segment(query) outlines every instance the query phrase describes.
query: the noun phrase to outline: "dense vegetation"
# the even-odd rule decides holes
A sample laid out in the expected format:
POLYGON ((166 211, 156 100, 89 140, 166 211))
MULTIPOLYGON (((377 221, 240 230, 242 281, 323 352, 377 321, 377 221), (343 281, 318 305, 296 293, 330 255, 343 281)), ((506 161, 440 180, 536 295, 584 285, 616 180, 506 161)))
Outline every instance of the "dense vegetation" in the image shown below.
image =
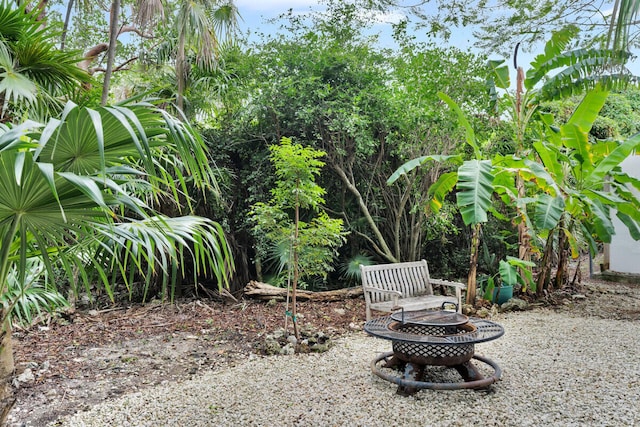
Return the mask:
MULTIPOLYGON (((486 9, 463 8, 476 14, 458 16, 446 1, 435 15, 391 1, 327 2, 324 14, 305 16, 290 13, 281 17, 282 31, 248 42, 237 33, 238 11, 233 2, 113 0, 106 11, 97 2, 0 2, 0 294, 3 303, 0 379, 9 379, 13 368, 10 341, 12 322, 26 322, 84 296, 145 300, 158 297, 164 300, 208 287, 240 290, 251 279, 299 285, 315 290, 357 285, 359 264, 427 259, 434 275, 468 279, 467 302, 475 303, 476 279, 484 276, 486 285, 518 284, 521 292, 537 293, 566 284, 568 259, 612 240, 612 215, 617 215, 636 238, 640 238, 640 203, 629 189, 640 185, 617 166, 640 145, 640 96, 625 66, 630 31, 622 23, 634 20, 634 3, 622 1, 608 33, 585 25, 588 8, 575 8, 576 2, 556 2, 534 10, 528 2, 507 2, 513 28, 481 33, 480 41, 498 53, 535 22, 550 22, 545 45, 526 69, 516 62, 515 79, 504 62, 448 46, 436 38, 419 41, 409 20, 394 25, 394 48, 382 48, 365 8, 381 12, 398 6, 435 37, 457 25, 487 21, 486 9)), ((0 397, 10 408, 10 394, 6 386, 0 397)))

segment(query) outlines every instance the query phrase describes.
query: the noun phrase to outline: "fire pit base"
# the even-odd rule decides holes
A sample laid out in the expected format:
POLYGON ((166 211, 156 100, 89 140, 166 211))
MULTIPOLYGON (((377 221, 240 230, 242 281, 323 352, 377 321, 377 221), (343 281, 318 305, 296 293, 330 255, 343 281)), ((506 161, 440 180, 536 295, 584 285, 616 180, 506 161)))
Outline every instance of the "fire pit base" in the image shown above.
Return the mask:
POLYGON ((426 366, 421 364, 413 363, 400 363, 395 359, 394 352, 387 352, 380 355, 371 362, 371 368, 373 373, 381 378, 398 385, 398 394, 407 396, 414 394, 419 390, 424 389, 447 390, 474 389, 479 389, 486 388, 500 379, 502 373, 501 369, 494 361, 474 354, 472 358, 489 366, 494 370, 494 374, 488 377, 483 377, 475 366, 469 361, 451 367, 458 371, 464 380, 463 382, 447 383, 439 383, 420 381, 426 366), (382 367, 403 367, 402 376, 393 375, 382 371, 382 367), (378 366, 380 361, 385 361, 385 366, 378 366))

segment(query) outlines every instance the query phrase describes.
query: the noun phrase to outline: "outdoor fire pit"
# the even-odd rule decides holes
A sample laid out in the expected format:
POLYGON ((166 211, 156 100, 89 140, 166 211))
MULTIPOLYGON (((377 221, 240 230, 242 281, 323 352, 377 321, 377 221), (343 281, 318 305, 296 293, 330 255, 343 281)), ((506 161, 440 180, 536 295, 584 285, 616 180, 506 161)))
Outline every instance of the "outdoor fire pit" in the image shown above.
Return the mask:
POLYGON ((491 360, 474 354, 475 344, 496 339, 504 335, 504 329, 498 323, 476 318, 471 318, 456 312, 444 311, 422 310, 411 312, 400 311, 387 316, 371 320, 365 323, 364 330, 372 336, 392 341, 392 352, 383 353, 371 362, 371 368, 374 374, 388 381, 398 384, 398 394, 411 395, 422 389, 453 390, 467 388, 477 389, 486 388, 501 378, 501 368, 491 360), (443 366, 453 368, 460 374, 464 381, 460 382, 425 382, 425 371, 428 366, 443 366), (472 362, 472 358, 493 368, 493 375, 484 377, 472 362), (394 368, 400 371, 401 375, 395 375, 381 368, 394 368))

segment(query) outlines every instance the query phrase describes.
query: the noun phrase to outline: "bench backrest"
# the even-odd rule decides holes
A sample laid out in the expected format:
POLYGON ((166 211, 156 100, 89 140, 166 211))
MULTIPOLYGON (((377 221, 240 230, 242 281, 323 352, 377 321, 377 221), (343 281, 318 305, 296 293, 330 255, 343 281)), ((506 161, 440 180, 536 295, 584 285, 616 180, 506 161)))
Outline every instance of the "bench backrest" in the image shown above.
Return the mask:
MULTIPOLYGON (((364 287, 373 287, 388 290, 393 290, 401 292, 403 297, 408 297, 422 295, 433 295, 433 290, 430 281, 427 263, 424 259, 420 261, 363 266, 365 265, 360 265, 362 283, 364 287)), ((391 295, 387 293, 380 293, 374 292, 370 294, 371 300, 366 302, 373 303, 391 300, 391 295)), ((365 291, 365 295, 369 294, 365 291)))

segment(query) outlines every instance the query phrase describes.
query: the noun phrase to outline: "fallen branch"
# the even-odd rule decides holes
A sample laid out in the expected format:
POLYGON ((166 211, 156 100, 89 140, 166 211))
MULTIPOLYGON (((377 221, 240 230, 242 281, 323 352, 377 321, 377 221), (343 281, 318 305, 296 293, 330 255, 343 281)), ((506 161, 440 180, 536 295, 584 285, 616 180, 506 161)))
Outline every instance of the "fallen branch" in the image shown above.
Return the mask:
MULTIPOLYGON (((300 290, 297 291, 297 299, 307 301, 338 301, 353 298, 359 298, 363 293, 361 286, 348 288, 329 291, 315 292, 300 290)), ((264 283, 256 281, 251 281, 244 287, 244 296, 247 297, 262 300, 270 300, 274 299, 279 301, 286 300, 287 289, 277 287, 264 283)))

